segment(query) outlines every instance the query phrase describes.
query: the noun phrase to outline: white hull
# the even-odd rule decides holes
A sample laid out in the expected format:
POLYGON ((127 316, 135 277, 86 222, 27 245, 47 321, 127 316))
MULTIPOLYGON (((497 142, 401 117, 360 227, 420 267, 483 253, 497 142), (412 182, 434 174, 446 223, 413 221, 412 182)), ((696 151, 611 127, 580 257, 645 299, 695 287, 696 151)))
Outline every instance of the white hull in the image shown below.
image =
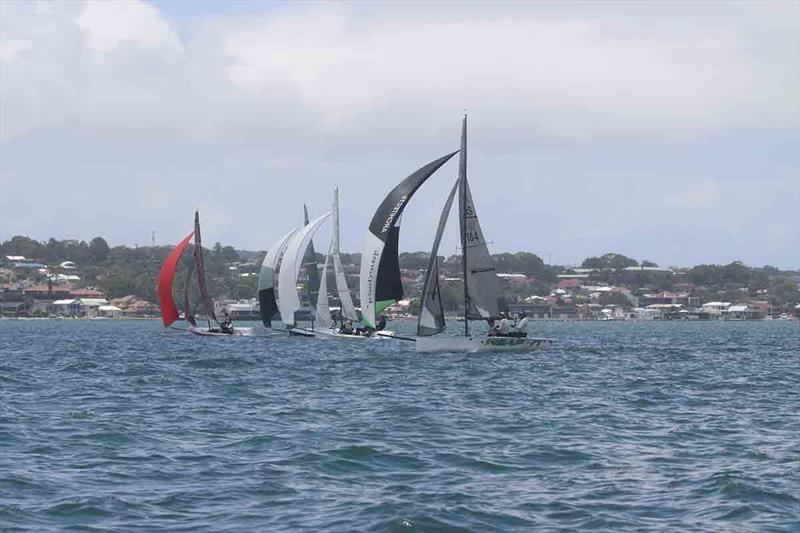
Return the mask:
POLYGON ((315 331, 308 329, 300 327, 296 327, 286 330, 289 334, 293 336, 306 337, 315 337, 315 331))
POLYGON ((223 337, 238 336, 249 336, 253 335, 253 328, 245 328, 235 327, 233 333, 226 333, 211 331, 205 328, 201 328, 190 326, 186 329, 191 333, 196 335, 205 336, 219 336, 223 337))
POLYGON ((317 338, 324 339, 336 339, 359 340, 375 340, 385 338, 391 338, 395 336, 394 331, 381 331, 369 337, 360 335, 348 334, 343 334, 339 332, 339 329, 329 329, 327 330, 319 330, 315 332, 317 338))
POLYGON ((532 351, 552 348, 554 342, 550 339, 523 337, 445 337, 433 336, 429 337, 416 337, 416 352, 463 352, 470 353, 508 351, 532 351))

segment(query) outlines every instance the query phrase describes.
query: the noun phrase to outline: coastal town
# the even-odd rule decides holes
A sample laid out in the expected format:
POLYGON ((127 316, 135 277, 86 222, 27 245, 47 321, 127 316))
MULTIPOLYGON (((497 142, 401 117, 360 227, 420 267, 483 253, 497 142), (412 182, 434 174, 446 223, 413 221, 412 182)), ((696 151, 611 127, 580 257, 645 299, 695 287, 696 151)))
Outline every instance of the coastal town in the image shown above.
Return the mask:
MULTIPOLYGON (((535 253, 496 254, 494 258, 508 308, 512 313, 524 313, 533 320, 716 320, 796 319, 800 313, 800 272, 782 271, 772 267, 752 268, 737 262, 726 265, 702 265, 689 268, 661 267, 649 261, 639 262, 616 253, 587 259, 579 266, 547 266, 535 253)), ((159 311, 155 301, 155 273, 168 247, 109 247, 101 237, 89 242, 52 240, 42 244, 25 237, 16 237, 2 244, 0 263, 0 315, 4 318, 158 318, 159 311)), ((240 251, 217 244, 208 251, 210 286, 217 307, 228 312, 234 320, 258 320, 259 308, 254 296, 257 273, 263 253, 240 251)), ((401 274, 406 296, 385 312, 394 319, 416 315, 428 258, 424 252, 400 253, 401 274)), ((442 305, 449 318, 459 318, 463 313, 463 302, 459 299, 460 263, 458 256, 440 258, 442 305)), ((343 254, 343 267, 350 287, 358 287, 360 254, 343 254)), ((333 290, 329 296, 335 312, 338 301, 333 290)))

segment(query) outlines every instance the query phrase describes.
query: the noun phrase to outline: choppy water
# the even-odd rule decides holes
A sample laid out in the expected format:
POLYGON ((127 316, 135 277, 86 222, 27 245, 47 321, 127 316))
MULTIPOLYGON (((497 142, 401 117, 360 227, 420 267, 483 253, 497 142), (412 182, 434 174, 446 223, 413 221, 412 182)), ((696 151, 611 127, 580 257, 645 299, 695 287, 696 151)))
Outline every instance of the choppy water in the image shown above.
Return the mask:
POLYGON ((222 339, 160 334, 159 322, 77 321, 1 321, 0 326, 0 530, 329 531, 428 531, 635 530, 796 531, 800 525, 800 331, 799 323, 538 323, 531 326, 550 337, 574 340, 553 351, 526 354, 418 355, 400 341, 353 343, 265 337, 222 339))

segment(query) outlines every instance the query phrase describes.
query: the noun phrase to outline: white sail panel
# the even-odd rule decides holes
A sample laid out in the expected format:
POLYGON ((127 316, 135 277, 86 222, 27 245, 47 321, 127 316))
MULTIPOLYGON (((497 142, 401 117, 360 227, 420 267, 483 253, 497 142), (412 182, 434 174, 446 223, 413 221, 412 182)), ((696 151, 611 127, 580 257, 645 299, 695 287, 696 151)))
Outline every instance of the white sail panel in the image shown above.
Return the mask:
POLYGON ((329 212, 314 220, 289 238, 278 277, 278 306, 282 320, 288 327, 295 326, 295 312, 301 308, 297 285, 297 281, 302 259, 314 235, 324 221, 330 216, 329 212))
POLYGON ((332 243, 326 255, 320 281, 319 289, 316 306, 316 317, 317 329, 330 329, 333 325, 331 317, 327 288, 327 276, 329 261, 331 255, 332 243))
POLYGON ((278 262, 285 250, 291 236, 301 228, 299 227, 293 229, 288 233, 282 237, 269 248, 265 255, 259 272, 258 285, 258 291, 274 287, 274 272, 278 262))
POLYGON ((338 188, 335 187, 332 213, 333 221, 333 241, 332 256, 337 292, 338 297, 341 303, 341 312, 342 316, 352 320, 356 319, 355 307, 353 303, 351 294, 341 262, 340 251, 340 229, 338 188))
POLYGON ((371 232, 368 232, 365 241, 365 245, 361 260, 360 290, 361 300, 361 310, 364 323, 374 327, 375 313, 375 297, 377 285, 378 270, 385 243, 371 232))
POLYGON ((275 271, 279 261, 284 253, 290 237, 300 230, 298 226, 285 235, 270 247, 264 257, 259 273, 257 291, 261 319, 265 326, 271 327, 271 321, 273 316, 278 309, 275 292, 275 271))

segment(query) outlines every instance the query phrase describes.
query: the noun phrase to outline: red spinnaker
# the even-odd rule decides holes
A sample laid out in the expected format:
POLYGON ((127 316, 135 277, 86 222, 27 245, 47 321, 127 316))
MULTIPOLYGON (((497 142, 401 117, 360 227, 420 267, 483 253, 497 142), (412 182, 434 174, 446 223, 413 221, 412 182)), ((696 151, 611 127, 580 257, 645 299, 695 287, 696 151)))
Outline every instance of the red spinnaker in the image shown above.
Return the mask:
POLYGON ((172 296, 173 281, 179 261, 194 234, 194 230, 177 245, 167 258, 161 268, 158 279, 158 295, 164 328, 168 327, 178 319, 179 315, 172 296))

